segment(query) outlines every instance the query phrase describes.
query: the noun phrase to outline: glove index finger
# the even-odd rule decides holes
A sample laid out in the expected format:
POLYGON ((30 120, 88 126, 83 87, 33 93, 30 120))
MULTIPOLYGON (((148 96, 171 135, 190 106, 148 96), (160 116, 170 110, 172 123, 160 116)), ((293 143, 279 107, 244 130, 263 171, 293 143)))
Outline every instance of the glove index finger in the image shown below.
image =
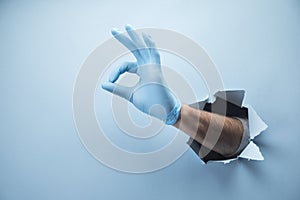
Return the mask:
POLYGON ((137 63, 135 62, 126 62, 122 64, 117 68, 110 74, 109 81, 113 83, 114 82, 119 78, 119 76, 126 72, 135 73, 136 73, 137 69, 137 63))

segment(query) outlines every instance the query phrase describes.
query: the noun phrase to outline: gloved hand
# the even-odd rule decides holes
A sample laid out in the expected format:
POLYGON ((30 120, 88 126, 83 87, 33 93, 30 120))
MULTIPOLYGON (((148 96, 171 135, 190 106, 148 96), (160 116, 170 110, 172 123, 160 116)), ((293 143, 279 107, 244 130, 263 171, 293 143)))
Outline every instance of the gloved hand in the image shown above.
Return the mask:
POLYGON ((161 68, 160 55, 155 45, 150 36, 143 33, 141 38, 133 29, 129 24, 125 27, 129 37, 129 38, 115 29, 111 30, 114 37, 132 52, 136 59, 136 62, 127 62, 118 67, 115 71, 112 72, 109 78, 109 82, 102 84, 102 88, 110 92, 126 99, 132 103, 137 108, 143 112, 159 119, 170 125, 176 123, 178 119, 181 107, 181 103, 172 93, 165 83, 161 68), (140 78, 139 82, 134 87, 126 87, 115 83, 119 76, 125 72, 136 73, 140 78))

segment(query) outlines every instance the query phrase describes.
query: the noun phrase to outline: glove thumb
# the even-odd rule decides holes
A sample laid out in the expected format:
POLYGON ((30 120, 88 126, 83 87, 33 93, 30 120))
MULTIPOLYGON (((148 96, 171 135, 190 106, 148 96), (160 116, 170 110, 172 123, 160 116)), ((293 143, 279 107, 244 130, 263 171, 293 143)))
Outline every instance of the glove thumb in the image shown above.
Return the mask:
POLYGON ((108 82, 104 83, 102 83, 101 86, 103 89, 113 94, 115 94, 119 96, 128 100, 130 99, 132 88, 124 86, 119 85, 119 84, 108 82))

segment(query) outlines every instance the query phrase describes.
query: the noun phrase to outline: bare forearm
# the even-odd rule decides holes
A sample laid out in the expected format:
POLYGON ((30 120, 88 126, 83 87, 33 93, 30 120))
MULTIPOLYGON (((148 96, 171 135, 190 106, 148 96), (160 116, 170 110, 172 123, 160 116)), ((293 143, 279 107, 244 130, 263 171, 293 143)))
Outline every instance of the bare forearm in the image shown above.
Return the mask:
POLYGON ((206 148, 211 149, 225 156, 235 153, 239 146, 243 135, 243 125, 239 120, 200 110, 195 109, 187 105, 183 105, 181 111, 180 116, 177 122, 174 126, 178 128, 187 134, 206 147, 206 148), (207 133, 212 134, 207 137, 204 143, 204 139, 207 135, 207 133))

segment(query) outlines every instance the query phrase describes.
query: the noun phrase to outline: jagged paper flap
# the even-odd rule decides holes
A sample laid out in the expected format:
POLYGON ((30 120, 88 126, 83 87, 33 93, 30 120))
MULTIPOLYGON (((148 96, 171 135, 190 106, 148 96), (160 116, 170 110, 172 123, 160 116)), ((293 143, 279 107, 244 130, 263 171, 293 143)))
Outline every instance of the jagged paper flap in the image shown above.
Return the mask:
POLYGON ((189 106, 199 110, 202 110, 204 107, 207 102, 208 104, 209 99, 207 96, 204 100, 191 104, 189 104, 189 106))
POLYGON ((238 157, 247 159, 256 160, 264 160, 264 158, 261 153, 258 146, 251 141, 243 151, 238 157))
POLYGON ((260 118, 251 105, 248 105, 248 110, 249 124, 250 138, 253 139, 268 127, 261 118, 260 118))
POLYGON ((225 100, 238 106, 241 107, 244 98, 245 92, 244 90, 234 90, 230 91, 220 91, 216 92, 214 96, 225 100))

